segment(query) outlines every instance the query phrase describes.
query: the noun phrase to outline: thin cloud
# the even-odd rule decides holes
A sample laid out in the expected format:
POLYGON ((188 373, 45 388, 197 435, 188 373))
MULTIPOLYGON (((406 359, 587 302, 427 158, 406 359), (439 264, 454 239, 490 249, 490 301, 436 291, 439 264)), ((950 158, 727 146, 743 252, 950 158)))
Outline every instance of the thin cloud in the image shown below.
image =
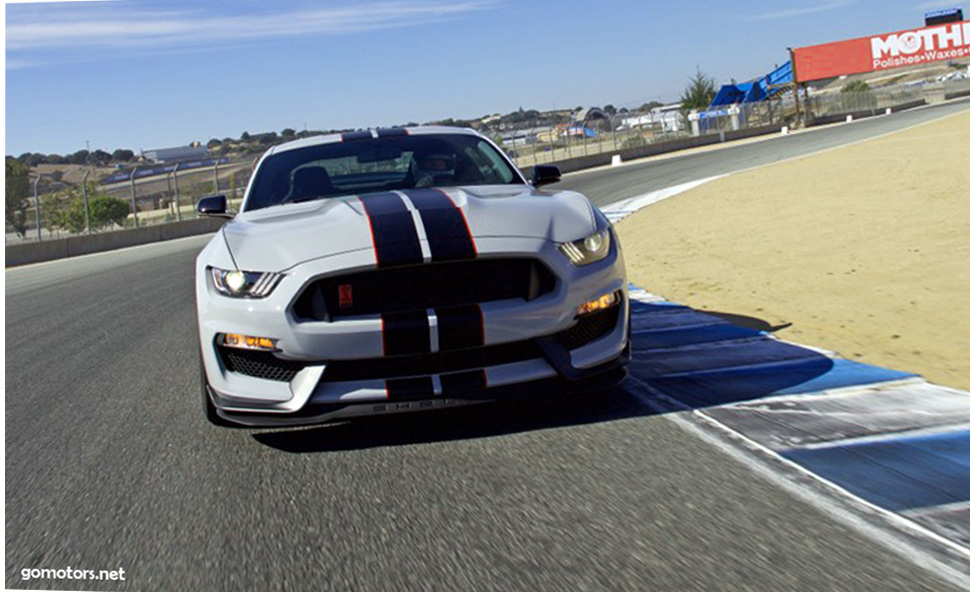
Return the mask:
POLYGON ((952 8, 956 7, 956 3, 952 0, 938 0, 934 1, 926 2, 920 4, 915 7, 918 9, 939 9, 952 8))
POLYGON ((839 9, 855 3, 855 0, 836 0, 810 6, 806 6, 769 12, 757 15, 753 15, 743 19, 749 21, 765 21, 791 18, 829 11, 839 9))
POLYGON ((339 8, 305 9, 279 13, 220 16, 201 14, 197 11, 152 13, 144 12, 129 13, 101 12, 96 17, 72 18, 39 18, 35 15, 24 22, 11 22, 9 13, 6 31, 7 50, 46 50, 107 47, 162 47, 188 43, 214 45, 231 42, 298 36, 348 33, 425 24, 488 8, 495 3, 490 1, 472 0, 453 4, 445 4, 422 1, 399 1, 339 8))

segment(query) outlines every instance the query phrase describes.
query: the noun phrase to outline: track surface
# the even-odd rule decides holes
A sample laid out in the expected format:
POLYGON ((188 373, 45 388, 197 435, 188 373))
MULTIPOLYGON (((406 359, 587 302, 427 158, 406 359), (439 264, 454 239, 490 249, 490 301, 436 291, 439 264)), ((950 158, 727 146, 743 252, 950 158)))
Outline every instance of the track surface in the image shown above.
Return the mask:
MULTIPOLYGON (((949 590, 945 583, 756 475, 751 469, 644 405, 633 385, 589 397, 484 406, 286 432, 211 429, 201 417, 191 265, 206 236, 6 271, 6 583, 9 587, 148 590, 329 589, 580 589, 949 590), (127 582, 20 581, 20 569, 70 567, 85 569, 125 569, 127 582)), ((604 203, 666 186, 788 157, 877 134, 950 112, 960 106, 949 105, 715 152, 572 176, 565 183, 604 203)))

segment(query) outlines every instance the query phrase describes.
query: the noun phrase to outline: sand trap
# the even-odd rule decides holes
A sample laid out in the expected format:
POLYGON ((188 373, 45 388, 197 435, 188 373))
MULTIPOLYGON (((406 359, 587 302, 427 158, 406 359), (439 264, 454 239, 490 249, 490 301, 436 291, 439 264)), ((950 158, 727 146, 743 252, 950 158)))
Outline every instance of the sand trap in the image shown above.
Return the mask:
POLYGON ((970 111, 863 143, 721 179, 648 208, 620 222, 617 227, 625 250, 630 280, 669 299, 701 309, 759 318, 773 325, 793 323, 776 334, 783 339, 833 350, 850 359, 919 373, 932 382, 970 390, 970 111))

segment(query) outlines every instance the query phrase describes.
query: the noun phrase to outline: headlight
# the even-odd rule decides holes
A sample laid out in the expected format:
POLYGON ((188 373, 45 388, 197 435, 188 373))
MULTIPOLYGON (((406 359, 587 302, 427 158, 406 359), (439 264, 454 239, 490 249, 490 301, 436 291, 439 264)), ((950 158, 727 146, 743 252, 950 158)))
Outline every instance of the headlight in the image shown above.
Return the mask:
POLYGON ((284 274, 268 272, 256 272, 233 270, 226 270, 209 267, 214 286, 221 294, 232 297, 264 298, 270 294, 282 278, 284 274))
POLYGON ((611 235, 609 229, 604 229, 603 231, 592 234, 583 239, 576 241, 560 245, 560 250, 573 264, 578 266, 587 265, 604 259, 609 254, 611 235))

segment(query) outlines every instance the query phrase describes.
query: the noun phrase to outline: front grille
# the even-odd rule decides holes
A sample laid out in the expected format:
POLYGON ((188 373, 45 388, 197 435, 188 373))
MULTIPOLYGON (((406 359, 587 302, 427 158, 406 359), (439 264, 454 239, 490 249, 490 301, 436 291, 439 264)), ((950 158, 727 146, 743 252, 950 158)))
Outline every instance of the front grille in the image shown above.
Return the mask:
POLYGON ((307 365, 304 363, 279 359, 272 352, 246 350, 219 346, 218 350, 225 366, 231 372, 235 372, 249 376, 270 380, 288 382, 307 365))
POLYGON ((342 317, 440 308, 519 298, 529 301, 554 290, 556 277, 538 260, 526 258, 509 259, 505 258, 426 264, 387 269, 374 270, 321 279, 308 285, 297 299, 292 309, 298 320, 328 321, 342 317))
POLYGON ((579 348, 607 335, 614 330, 619 319, 620 306, 614 306, 604 311, 598 312, 581 317, 576 325, 556 335, 557 340, 568 350, 579 348))
MULTIPOLYGON (((444 374, 501 365, 544 357, 535 340, 524 341, 425 354, 393 356, 369 359, 320 361, 327 366, 322 379, 327 382, 335 382, 444 374)), ((218 351, 228 371, 269 380, 288 382, 302 369, 315 363, 280 359, 270 352, 246 350, 219 346, 218 351)), ((581 317, 576 325, 555 335, 559 343, 568 350, 584 346, 609 334, 615 328, 619 318, 620 306, 614 306, 608 310, 581 317)))
POLYGON ((324 381, 333 382, 441 374, 481 368, 540 358, 542 354, 534 340, 427 354, 396 356, 381 358, 341 361, 337 360, 328 364, 323 377, 324 381))

